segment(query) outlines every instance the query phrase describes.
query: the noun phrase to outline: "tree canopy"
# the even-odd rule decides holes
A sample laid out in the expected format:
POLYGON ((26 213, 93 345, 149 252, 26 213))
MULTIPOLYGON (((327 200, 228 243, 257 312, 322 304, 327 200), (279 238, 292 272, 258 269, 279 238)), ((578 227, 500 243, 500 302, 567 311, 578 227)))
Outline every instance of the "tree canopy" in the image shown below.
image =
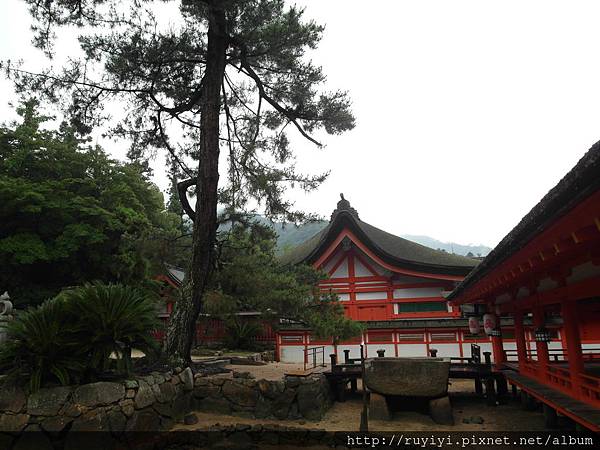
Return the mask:
POLYGON ((262 320, 270 321, 276 329, 280 319, 295 321, 311 328, 315 335, 322 338, 345 339, 358 335, 362 329, 361 325, 345 316, 343 308, 334 294, 320 292, 317 283, 326 276, 306 264, 293 266, 281 264, 275 254, 276 236, 272 228, 255 222, 248 225, 235 223, 229 230, 221 232, 216 271, 207 296, 205 311, 224 320, 232 328, 238 325, 236 313, 252 311, 260 313, 262 320))
POLYGON ((17 303, 36 303, 53 296, 62 288, 96 280, 130 282, 140 282, 146 278, 159 262, 163 240, 176 234, 177 217, 165 211, 162 194, 137 165, 120 163, 109 158, 100 147, 88 145, 76 137, 72 128, 64 124, 56 132, 41 127, 50 118, 39 114, 37 101, 31 99, 17 109, 22 121, 0 128, 0 253, 3 268, 0 272, 0 289, 8 290, 17 303))
POLYGON ((88 133, 108 117, 103 107, 110 100, 119 100, 125 113, 122 118, 111 122, 111 135, 131 139, 130 158, 143 164, 150 151, 166 149, 188 179, 177 183, 182 208, 194 222, 192 256, 189 267, 189 295, 182 296, 171 319, 167 336, 167 348, 175 358, 189 359, 195 325, 214 263, 218 203, 222 203, 232 215, 256 202, 269 217, 296 221, 308 217, 283 196, 287 189, 294 186, 308 191, 316 188, 327 176, 327 171, 314 175, 298 173, 288 134, 291 130, 321 147, 314 134, 321 130, 329 134, 338 134, 355 127, 346 91, 324 89, 325 74, 307 58, 307 51, 316 48, 323 32, 323 26, 303 19, 303 10, 278 0, 26 0, 34 20, 34 44, 51 56, 54 27, 75 25, 80 31, 79 41, 84 57, 72 60, 59 72, 32 73, 8 61, 1 64, 19 91, 34 92, 62 105, 72 124, 80 133, 88 133), (160 12, 168 4, 178 4, 179 21, 166 25, 160 12), (190 204, 186 193, 192 187, 196 195, 195 209, 190 204), (220 169, 220 150, 226 151, 228 166, 220 169))

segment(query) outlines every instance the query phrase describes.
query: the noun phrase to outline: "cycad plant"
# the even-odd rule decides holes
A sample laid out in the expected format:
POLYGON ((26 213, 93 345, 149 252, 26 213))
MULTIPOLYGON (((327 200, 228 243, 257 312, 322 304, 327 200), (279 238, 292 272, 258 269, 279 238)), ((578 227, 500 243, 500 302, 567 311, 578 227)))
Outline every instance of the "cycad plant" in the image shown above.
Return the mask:
POLYGON ((131 351, 135 348, 151 356, 158 355, 159 346, 150 333, 159 327, 160 323, 157 317, 155 293, 138 287, 120 285, 93 283, 64 292, 60 295, 65 301, 70 314, 77 319, 74 329, 83 351, 89 356, 88 365, 94 374, 101 373, 111 369, 111 360, 116 359, 118 373, 129 375, 132 368, 131 351))
POLYGON ((72 317, 68 314, 66 304, 59 298, 48 301, 37 307, 20 314, 15 320, 9 323, 7 332, 10 338, 0 349, 0 372, 8 374, 8 379, 13 381, 28 380, 30 389, 35 392, 43 385, 55 383, 66 385, 79 379, 83 372, 85 364, 85 358, 81 346, 73 339, 74 325, 72 317))

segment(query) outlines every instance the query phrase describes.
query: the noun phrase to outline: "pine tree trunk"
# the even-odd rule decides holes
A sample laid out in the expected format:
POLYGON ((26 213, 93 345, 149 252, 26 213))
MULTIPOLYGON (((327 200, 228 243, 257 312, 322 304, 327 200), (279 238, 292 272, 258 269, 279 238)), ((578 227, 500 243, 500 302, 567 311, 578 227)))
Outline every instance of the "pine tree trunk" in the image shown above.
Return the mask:
POLYGON ((220 92, 224 75, 226 52, 228 44, 224 8, 212 4, 209 8, 209 18, 207 60, 203 80, 201 103, 201 133, 199 151, 199 169, 196 190, 196 202, 192 250, 192 258, 185 293, 177 301, 169 323, 167 334, 166 350, 168 357, 177 360, 190 361, 190 353, 196 329, 196 322, 201 311, 203 297, 213 265, 217 218, 217 191, 219 176, 219 124, 221 104, 220 92))

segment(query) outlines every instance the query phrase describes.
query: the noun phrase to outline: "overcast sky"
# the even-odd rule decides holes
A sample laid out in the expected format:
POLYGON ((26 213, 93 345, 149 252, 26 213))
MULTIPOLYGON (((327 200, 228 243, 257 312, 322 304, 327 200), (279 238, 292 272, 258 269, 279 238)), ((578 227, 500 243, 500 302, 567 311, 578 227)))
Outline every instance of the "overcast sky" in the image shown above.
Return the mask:
MULTIPOLYGON (((293 142, 298 151, 298 167, 308 171, 332 170, 330 178, 318 191, 308 195, 291 193, 298 207, 329 217, 342 191, 363 220, 395 234, 425 234, 444 241, 495 246, 600 137, 600 35, 597 30, 600 17, 600 2, 588 1, 403 1, 304 0, 295 3, 306 6, 306 15, 327 26, 320 48, 311 55, 328 76, 328 88, 350 90, 358 125, 353 131, 325 139, 326 149, 319 150, 297 138, 293 142)), ((0 8, 0 58, 24 58, 26 68, 40 68, 41 54, 31 48, 29 26, 31 21, 21 0, 2 0, 0 8)), ((0 121, 15 117, 7 102, 15 99, 10 82, 0 80, 0 121)), ((166 184, 159 160, 156 164, 156 181, 163 189, 166 184)), ((61 41, 63 54, 72 52, 72 37, 61 41)), ((117 157, 122 158, 126 148, 104 145, 117 157)))

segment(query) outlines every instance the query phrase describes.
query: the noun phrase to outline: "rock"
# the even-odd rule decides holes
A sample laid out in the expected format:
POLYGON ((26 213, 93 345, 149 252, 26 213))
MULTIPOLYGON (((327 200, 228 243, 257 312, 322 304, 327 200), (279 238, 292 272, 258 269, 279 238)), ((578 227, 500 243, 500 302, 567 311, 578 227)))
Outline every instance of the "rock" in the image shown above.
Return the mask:
POLYGON ((249 387, 233 381, 224 384, 222 388, 223 395, 229 400, 233 403, 238 405, 252 407, 256 406, 256 404, 258 397, 258 393, 253 389, 249 387))
POLYGON ((60 433, 68 425, 73 421, 72 417, 58 415, 44 419, 41 423, 41 428, 50 433, 60 433))
POLYGON ((139 381, 139 388, 136 395, 134 399, 135 407, 137 409, 141 409, 151 405, 156 401, 156 399, 152 389, 150 385, 149 385, 144 381, 139 381))
POLYGON ((194 378, 193 373, 190 367, 188 367, 180 373, 179 376, 184 386, 185 391, 189 391, 193 390, 194 386, 194 378))
POLYGON ((213 397, 217 397, 220 391, 220 388, 215 386, 197 386, 199 387, 195 387, 193 393, 194 397, 199 398, 213 397))
POLYGON ((208 397, 198 402, 198 409, 201 411, 215 413, 229 414, 231 412, 231 408, 230 404, 227 400, 220 398, 212 398, 208 397))
POLYGON ((449 425, 454 425, 454 420, 453 413, 450 401, 448 396, 430 400, 429 403, 429 409, 430 415, 434 422, 438 424, 449 425))
POLYGON ((137 392, 133 389, 127 389, 125 396, 126 399, 133 399, 135 396, 135 392, 137 392))
POLYGON ((27 424, 29 420, 30 416, 26 414, 0 414, 0 432, 19 432, 23 430, 27 424))
POLYGON ((152 407, 159 415, 170 418, 174 418, 176 415, 173 410, 173 407, 171 403, 155 403, 152 407))
POLYGON ((199 420, 196 414, 191 413, 184 416, 184 424, 187 425, 193 425, 197 424, 199 420))
POLYGON ((382 420, 387 421, 391 420, 391 416, 389 408, 385 396, 372 392, 369 395, 369 407, 368 411, 369 419, 376 420, 382 420))
POLYGON ((214 385, 218 386, 222 386, 227 380, 226 378, 220 377, 215 377, 210 379, 210 382, 214 385))
POLYGON ((191 409, 190 407, 191 397, 189 394, 179 393, 175 398, 172 403, 172 405, 174 416, 180 418, 191 409))
POLYGON ((2 385, 0 389, 0 411, 4 412, 8 412, 19 413, 24 407, 26 403, 26 397, 24 391, 20 387, 16 386, 2 385))
POLYGON ((177 374, 181 373, 184 370, 180 367, 176 367, 174 370, 174 373, 177 374))
POLYGON ((312 420, 317 420, 321 419, 328 403, 321 391, 321 384, 318 382, 311 382, 313 383, 302 384, 297 388, 298 408, 299 414, 303 417, 312 420))
POLYGON ((234 371, 233 374, 233 378, 244 379, 253 379, 256 377, 249 372, 238 372, 234 371))
POLYGON ((101 408, 100 408, 86 412, 74 420, 70 430, 70 432, 75 432, 83 431, 87 432, 96 431, 109 431, 109 426, 106 412, 101 408))
POLYGON ((195 387, 202 386, 207 386, 210 384, 209 380, 205 377, 201 377, 197 376, 200 374, 196 374, 195 377, 195 387))
POLYGON ((296 392, 291 389, 286 389, 280 394, 274 400, 272 404, 272 414, 275 418, 280 419, 287 419, 291 404, 296 396, 296 392))
POLYGON ((135 411, 132 417, 128 421, 126 427, 126 431, 156 431, 160 429, 160 419, 158 414, 154 410, 150 409, 146 409, 139 411, 135 411))
POLYGON ((156 398, 159 402, 164 403, 172 401, 176 394, 176 386, 170 383, 166 382, 158 386, 157 385, 158 393, 155 393, 156 398))
POLYGON ((127 399, 120 402, 119 403, 121 409, 125 416, 130 417, 132 416, 135 410, 134 403, 134 401, 130 399, 127 399))
POLYGON ((155 384, 154 383, 151 387, 153 393, 157 401, 162 401, 162 394, 159 385, 155 384))
POLYGON ((125 380, 124 384, 127 389, 137 389, 139 385, 137 381, 135 380, 125 380))
POLYGON ((165 382, 165 376, 159 373, 155 372, 152 373, 156 384, 161 384, 165 382))
POLYGON ((301 381, 299 377, 291 376, 287 376, 285 380, 285 383, 286 387, 290 388, 294 388, 299 386, 301 383, 301 381))
POLYGON ((112 410, 107 414, 107 418, 110 430, 114 433, 120 433, 124 431, 126 426, 127 420, 127 416, 122 412, 118 410, 112 410))
POLYGON ((117 402, 125 397, 125 388, 122 383, 106 382, 97 382, 79 386, 75 391, 73 395, 73 402, 79 404, 90 407, 94 407, 100 405, 106 405, 117 402))
POLYGON ((69 387, 61 387, 47 388, 42 389, 30 395, 27 401, 27 412, 32 415, 38 415, 51 416, 56 415, 64 404, 71 393, 72 389, 69 387))

